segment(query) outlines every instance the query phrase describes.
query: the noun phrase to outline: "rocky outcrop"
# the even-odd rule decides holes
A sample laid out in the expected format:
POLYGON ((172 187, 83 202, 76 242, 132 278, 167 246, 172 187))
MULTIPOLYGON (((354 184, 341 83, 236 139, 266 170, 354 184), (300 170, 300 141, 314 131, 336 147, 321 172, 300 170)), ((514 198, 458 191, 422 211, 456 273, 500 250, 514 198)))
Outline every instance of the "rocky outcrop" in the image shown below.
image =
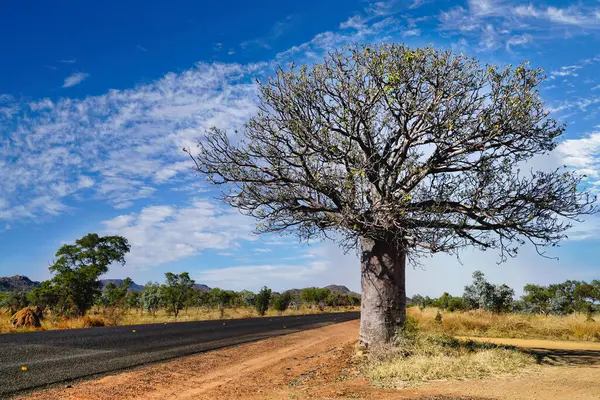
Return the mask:
POLYGON ((28 291, 35 288, 39 287, 41 285, 40 282, 32 281, 27 276, 16 275, 11 277, 0 277, 0 292, 23 291, 28 291))

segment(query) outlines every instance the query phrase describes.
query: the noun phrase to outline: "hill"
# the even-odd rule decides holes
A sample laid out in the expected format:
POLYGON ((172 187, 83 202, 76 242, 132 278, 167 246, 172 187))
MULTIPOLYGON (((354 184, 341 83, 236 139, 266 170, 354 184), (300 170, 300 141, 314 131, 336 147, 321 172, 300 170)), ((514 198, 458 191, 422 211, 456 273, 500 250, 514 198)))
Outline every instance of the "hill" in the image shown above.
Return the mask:
MULTIPOLYGON (((109 284, 110 283, 114 283, 117 287, 123 284, 124 280, 122 279, 102 279, 101 281, 100 279, 102 291, 103 289, 104 291, 105 286, 109 284)), ((144 286, 136 284, 134 281, 130 287, 131 290, 135 292, 140 292, 144 290, 144 286)))
POLYGON ((202 284, 194 284, 194 289, 201 291, 209 291, 212 289, 206 285, 202 284))
POLYGON ((16 275, 11 277, 0 277, 0 292, 19 291, 27 291, 38 287, 42 284, 39 282, 30 280, 27 276, 16 275))
MULTIPOLYGON (((113 283, 117 286, 119 286, 123 283, 124 279, 102 279, 104 280, 100 280, 102 286, 102 290, 108 283, 113 283)), ((145 286, 144 285, 140 285, 133 282, 130 288, 131 290, 135 292, 139 292, 143 291, 145 286)), ((204 291, 208 291, 212 289, 206 285, 202 284, 195 284, 194 287, 197 290, 204 291)))
MULTIPOLYGON (((357 293, 350 290, 345 286, 341 285, 330 285, 323 288, 326 289, 330 290, 330 292, 343 294, 360 297, 360 294, 357 293)), ((293 295, 299 294, 302 290, 303 289, 299 289, 293 288, 295 289, 290 289, 286 291, 293 295)))

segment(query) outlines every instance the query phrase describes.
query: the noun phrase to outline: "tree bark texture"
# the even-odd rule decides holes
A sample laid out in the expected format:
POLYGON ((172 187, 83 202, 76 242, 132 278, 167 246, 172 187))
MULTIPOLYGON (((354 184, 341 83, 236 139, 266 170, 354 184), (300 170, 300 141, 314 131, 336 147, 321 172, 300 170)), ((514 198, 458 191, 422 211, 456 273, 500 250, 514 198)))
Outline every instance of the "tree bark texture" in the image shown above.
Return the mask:
POLYGON ((383 241, 377 241, 366 238, 361 238, 361 286, 362 290, 360 332, 359 339, 361 344, 367 347, 380 343, 385 343, 391 341, 404 324, 406 316, 406 303, 405 274, 406 254, 396 249, 383 241))

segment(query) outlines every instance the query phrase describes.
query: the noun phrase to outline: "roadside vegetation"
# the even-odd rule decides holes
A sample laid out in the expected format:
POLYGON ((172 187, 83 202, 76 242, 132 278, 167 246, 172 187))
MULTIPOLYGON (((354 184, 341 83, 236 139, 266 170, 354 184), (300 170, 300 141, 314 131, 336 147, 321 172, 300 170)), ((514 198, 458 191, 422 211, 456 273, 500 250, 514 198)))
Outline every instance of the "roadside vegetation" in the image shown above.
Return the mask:
POLYGON ((588 315, 577 313, 566 315, 548 315, 508 313, 498 314, 483 310, 461 311, 441 311, 436 308, 429 308, 421 309, 417 307, 411 307, 407 310, 409 315, 417 320, 420 326, 424 331, 450 334, 456 336, 489 337, 534 339, 589 341, 600 342, 600 319, 597 314, 591 321, 588 315))
POLYGON ((328 312, 357 311, 360 304, 360 297, 351 293, 343 293, 315 287, 278 293, 264 286, 259 292, 226 290, 197 285, 186 271, 178 274, 166 272, 165 283, 149 282, 140 290, 133 290, 133 281, 128 277, 119 284, 110 282, 103 288, 99 278, 108 271, 108 265, 116 263, 124 263, 124 256, 129 250, 127 239, 118 236, 102 237, 95 234, 89 234, 70 245, 63 245, 55 255, 59 258, 49 269, 55 274, 50 280, 42 282, 40 286, 29 291, 16 291, 0 293, 0 332, 40 329, 62 329, 164 322, 258 317, 262 316, 311 314, 328 312), (13 315, 22 310, 29 313, 19 321, 30 321, 26 324, 16 324, 13 315))
POLYGON ((473 273, 473 284, 466 286, 462 296, 453 296, 445 292, 438 298, 425 297, 418 295, 413 296, 408 312, 419 324, 422 329, 428 332, 438 332, 461 336, 477 336, 565 340, 600 341, 600 280, 594 280, 590 283, 570 280, 562 283, 545 286, 531 284, 525 285, 521 299, 515 298, 513 289, 504 284, 493 284, 488 282, 480 271, 473 273))

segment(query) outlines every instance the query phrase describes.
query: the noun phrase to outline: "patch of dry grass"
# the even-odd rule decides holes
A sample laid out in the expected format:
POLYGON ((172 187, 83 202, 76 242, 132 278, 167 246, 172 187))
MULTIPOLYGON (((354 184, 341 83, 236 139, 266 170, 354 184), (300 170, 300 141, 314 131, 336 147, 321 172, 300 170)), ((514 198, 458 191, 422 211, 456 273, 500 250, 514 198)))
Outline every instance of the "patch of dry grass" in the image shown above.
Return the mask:
MULTIPOLYGON (((222 310, 201 308, 190 308, 181 312, 177 318, 163 310, 158 311, 155 315, 137 310, 92 310, 87 316, 67 318, 48 315, 41 322, 42 327, 38 329, 21 328, 16 330, 10 323, 10 316, 7 310, 0 309, 0 333, 33 331, 38 330, 49 330, 86 328, 98 326, 110 326, 176 322, 182 322, 223 319, 251 318, 259 316, 254 308, 246 307, 228 308, 222 310)), ((304 306, 299 309, 287 309, 282 315, 287 316, 336 312, 359 311, 360 307, 327 307, 322 311, 315 307, 309 308, 304 306)), ((277 311, 269 309, 264 317, 271 317, 280 315, 277 311)))
POLYGON ((414 386, 427 381, 438 380, 454 380, 472 378, 481 378, 515 373, 523 370, 536 368, 536 358, 512 348, 458 340, 446 334, 426 332, 416 332, 409 336, 399 339, 395 344, 371 349, 364 365, 363 372, 375 387, 398 388, 414 386))
POLYGON ((422 330, 430 332, 442 332, 454 335, 466 336, 497 337, 534 339, 600 341, 600 318, 596 317, 596 321, 586 321, 586 316, 581 314, 574 314, 566 316, 554 316, 511 314, 495 314, 483 311, 453 312, 442 312, 442 319, 441 323, 434 320, 438 309, 430 308, 421 311, 418 307, 412 307, 408 309, 408 314, 417 320, 422 330))

